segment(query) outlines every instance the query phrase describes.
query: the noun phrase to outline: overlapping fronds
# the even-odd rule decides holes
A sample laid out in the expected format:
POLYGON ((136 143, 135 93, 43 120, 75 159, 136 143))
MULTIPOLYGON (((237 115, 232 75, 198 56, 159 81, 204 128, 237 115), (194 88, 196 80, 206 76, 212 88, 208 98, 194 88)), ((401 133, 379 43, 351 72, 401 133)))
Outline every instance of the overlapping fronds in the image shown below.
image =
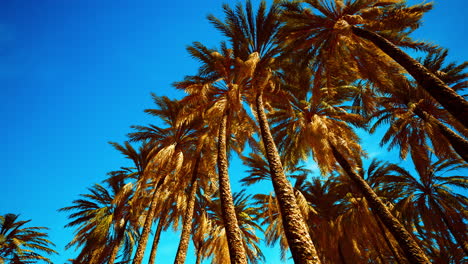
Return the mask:
POLYGON ((39 261, 47 262, 52 264, 52 261, 43 254, 49 255, 58 253, 51 247, 55 246, 52 242, 48 240, 48 235, 45 231, 49 229, 45 227, 25 227, 31 220, 23 221, 18 220, 19 215, 11 214, 0 215, 0 262, 9 263, 35 263, 39 261))

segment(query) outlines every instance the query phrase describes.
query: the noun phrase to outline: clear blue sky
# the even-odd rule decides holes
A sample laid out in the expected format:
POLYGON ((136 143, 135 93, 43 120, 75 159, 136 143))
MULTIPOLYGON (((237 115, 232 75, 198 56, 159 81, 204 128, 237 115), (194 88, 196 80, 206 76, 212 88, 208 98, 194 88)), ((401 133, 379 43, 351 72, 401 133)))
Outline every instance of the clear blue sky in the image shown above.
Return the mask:
MULTIPOLYGON (((67 222, 66 213, 58 213, 57 209, 67 206, 91 185, 104 179, 106 173, 128 163, 109 145, 108 141, 123 142, 131 124, 149 124, 150 120, 142 111, 153 106, 149 92, 172 97, 181 97, 169 84, 197 71, 197 63, 188 56, 184 48, 194 41, 200 41, 210 47, 216 45, 222 38, 209 24, 205 18, 210 12, 222 18, 220 11, 223 1, 215 0, 188 1, 120 0, 23 0, 11 1, 3 0, 0 4, 0 87, 3 100, 0 106, 1 125, 0 142, 3 147, 0 156, 2 172, 1 182, 0 214, 9 213, 21 214, 22 219, 32 219, 32 225, 50 227, 50 237, 61 255, 52 257, 53 263, 63 263, 77 253, 63 250, 64 245, 71 240, 73 230, 62 228, 67 222)), ((435 9, 424 18, 426 24, 414 34, 416 39, 430 40, 450 49, 450 58, 460 62, 467 59, 467 5, 461 0, 436 1, 435 9)), ((166 235, 158 253, 159 260, 171 261, 177 247, 176 236, 166 235)), ((371 143, 366 150, 385 160, 384 151, 375 148, 377 138, 363 139, 371 143)), ((267 263, 275 263, 277 255, 268 252, 267 263)), ((194 262, 192 257, 186 263, 194 262)))

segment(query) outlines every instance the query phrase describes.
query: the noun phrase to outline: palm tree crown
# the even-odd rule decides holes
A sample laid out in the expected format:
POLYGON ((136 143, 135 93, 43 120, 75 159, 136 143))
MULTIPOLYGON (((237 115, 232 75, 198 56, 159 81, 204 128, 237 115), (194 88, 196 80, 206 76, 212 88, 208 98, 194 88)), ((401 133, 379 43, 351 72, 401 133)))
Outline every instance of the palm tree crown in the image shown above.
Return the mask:
POLYGON ((43 256, 43 252, 50 255, 58 253, 50 247, 55 245, 47 239, 48 235, 44 231, 48 229, 45 227, 26 227, 24 226, 32 220, 22 221, 18 221, 19 215, 12 214, 8 214, 0 216, 0 263, 13 263, 17 264, 36 263, 39 261, 44 261, 52 264, 49 258, 43 256))

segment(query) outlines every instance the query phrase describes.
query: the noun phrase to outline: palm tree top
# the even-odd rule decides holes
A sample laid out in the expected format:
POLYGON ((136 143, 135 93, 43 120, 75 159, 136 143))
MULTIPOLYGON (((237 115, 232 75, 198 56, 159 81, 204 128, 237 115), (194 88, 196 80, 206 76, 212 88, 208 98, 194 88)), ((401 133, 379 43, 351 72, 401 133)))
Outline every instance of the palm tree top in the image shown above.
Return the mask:
POLYGON ((43 261, 48 263, 52 263, 49 258, 43 256, 43 252, 49 255, 58 253, 50 247, 55 245, 47 239, 48 235, 44 231, 49 229, 45 227, 24 227, 32 220, 19 221, 19 215, 9 213, 11 214, 0 215, 0 262, 7 261, 7 263, 35 263, 38 261, 43 261))

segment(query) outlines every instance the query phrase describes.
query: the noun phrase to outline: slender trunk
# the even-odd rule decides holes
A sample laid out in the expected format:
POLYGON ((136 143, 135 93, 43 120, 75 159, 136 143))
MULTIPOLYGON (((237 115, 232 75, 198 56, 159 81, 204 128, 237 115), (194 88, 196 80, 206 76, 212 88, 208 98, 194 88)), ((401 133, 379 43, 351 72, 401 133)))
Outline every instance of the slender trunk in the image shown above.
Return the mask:
POLYGON ((376 33, 357 27, 353 26, 352 30, 354 34, 370 41, 403 67, 418 83, 422 87, 462 124, 468 128, 468 102, 447 85, 435 75, 425 68, 424 66, 404 52, 395 45, 383 37, 376 33))
POLYGON ((202 260, 201 254, 201 250, 199 249, 197 249, 196 256, 196 264, 201 264, 201 258, 202 260))
POLYGON ((416 107, 413 112, 426 122, 430 122, 436 125, 439 130, 450 143, 453 148, 457 153, 462 158, 468 163, 468 141, 456 133, 437 119, 423 110, 416 107))
POLYGON ((108 264, 112 264, 114 263, 118 252, 122 241, 124 237, 127 225, 129 220, 127 216, 127 220, 126 218, 125 221, 123 225, 119 231, 118 236, 117 234, 116 240, 111 252, 110 257, 108 264))
POLYGON ((335 158, 346 173, 361 191, 372 209, 379 217, 387 228, 393 235, 403 250, 407 259, 408 259, 410 263, 426 264, 431 263, 423 251, 415 241, 412 236, 396 218, 392 214, 363 178, 354 171, 349 163, 339 152, 334 145, 330 144, 330 146, 333 152, 335 158))
MULTIPOLYGON (((161 233, 163 229, 164 223, 165 222, 163 218, 162 220, 161 217, 158 222, 157 228, 153 239, 152 247, 150 257, 148 264, 154 264, 156 259, 157 250, 161 234, 161 233)), ((165 213, 160 214, 163 215, 165 215, 165 213)))
POLYGON ((457 243, 463 250, 466 256, 468 256, 468 239, 467 239, 463 237, 467 232, 466 231, 468 230, 464 230, 461 232, 457 232, 452 224, 440 207, 436 202, 431 201, 431 203, 441 217, 444 223, 447 227, 452 235, 455 239, 457 243))
POLYGON ((242 234, 238 224, 230 183, 228 172, 227 145, 226 141, 227 139, 227 120, 229 115, 227 109, 223 116, 220 124, 218 133, 217 156, 217 160, 219 184, 219 189, 222 213, 226 234, 230 256, 231 264, 247 264, 247 260, 244 246, 243 245, 242 234))
POLYGON ((388 247, 392 253, 397 264, 403 264, 397 251, 391 242, 390 239, 387 234, 384 227, 383 226, 380 219, 377 217, 375 217, 375 221, 376 221, 380 231, 388 247))
POLYGON ((163 180, 167 177, 162 177, 161 179, 157 181, 153 190, 153 194, 151 200, 150 207, 148 211, 148 215, 146 217, 144 225, 141 236, 140 237, 138 242, 138 246, 134 257, 133 264, 141 264, 141 263, 143 259, 146 246, 151 229, 155 212, 155 211, 157 204, 157 197, 158 199, 157 193, 159 186, 165 181, 163 180))
POLYGON ((198 186, 197 176, 198 174, 198 170, 199 164, 201 160, 201 154, 199 154, 195 163, 194 167, 191 181, 190 192, 188 195, 188 199, 187 206, 183 220, 183 226, 179 245, 174 263, 177 264, 184 264, 185 260, 190 238, 192 227, 192 223, 194 211, 196 194, 198 186))
POLYGON ((285 175, 278 152, 271 133, 264 109, 263 100, 263 93, 261 90, 256 97, 256 110, 262 138, 270 168, 271 177, 281 214, 283 226, 284 230, 293 259, 296 264, 319 264, 320 262, 318 255, 303 218, 295 197, 293 188, 285 175))

